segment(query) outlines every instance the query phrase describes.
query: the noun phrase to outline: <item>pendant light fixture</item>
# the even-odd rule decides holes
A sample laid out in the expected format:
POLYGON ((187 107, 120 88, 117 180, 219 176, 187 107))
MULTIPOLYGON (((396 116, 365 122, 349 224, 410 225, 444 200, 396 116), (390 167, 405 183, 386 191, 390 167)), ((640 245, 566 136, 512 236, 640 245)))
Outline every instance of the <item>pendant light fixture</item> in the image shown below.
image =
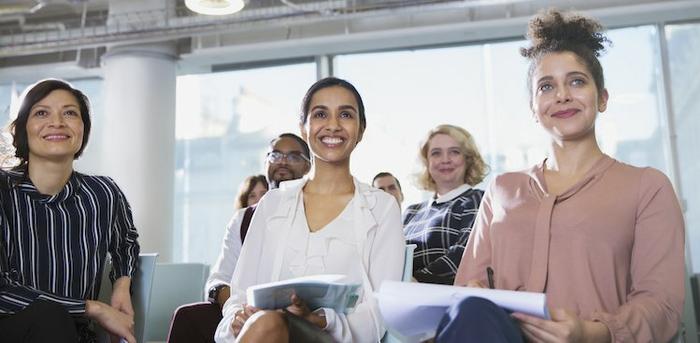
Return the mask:
POLYGON ((245 6, 244 0, 185 0, 186 7, 195 12, 206 15, 226 15, 238 12, 245 6))

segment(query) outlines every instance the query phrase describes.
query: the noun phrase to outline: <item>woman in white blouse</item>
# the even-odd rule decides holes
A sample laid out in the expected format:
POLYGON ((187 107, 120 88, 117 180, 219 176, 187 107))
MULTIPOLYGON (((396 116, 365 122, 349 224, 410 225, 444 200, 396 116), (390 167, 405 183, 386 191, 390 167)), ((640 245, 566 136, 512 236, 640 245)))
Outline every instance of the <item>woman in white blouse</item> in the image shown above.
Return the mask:
POLYGON ((325 78, 312 85, 303 99, 300 123, 302 137, 308 142, 314 158, 313 170, 308 178, 283 183, 279 189, 268 192, 259 203, 251 222, 250 228, 231 282, 231 296, 224 306, 223 315, 215 336, 216 342, 378 342, 385 332, 377 304, 372 294, 384 280, 400 280, 403 268, 404 240, 398 204, 389 194, 359 182, 350 174, 350 156, 362 138, 366 125, 363 102, 355 87, 346 81, 335 78, 325 78), (297 297, 291 298, 294 304, 283 311, 264 311, 245 305, 245 290, 252 285, 315 274, 346 274, 349 282, 362 284, 363 291, 360 302, 350 314, 338 313, 331 309, 310 309, 297 297))

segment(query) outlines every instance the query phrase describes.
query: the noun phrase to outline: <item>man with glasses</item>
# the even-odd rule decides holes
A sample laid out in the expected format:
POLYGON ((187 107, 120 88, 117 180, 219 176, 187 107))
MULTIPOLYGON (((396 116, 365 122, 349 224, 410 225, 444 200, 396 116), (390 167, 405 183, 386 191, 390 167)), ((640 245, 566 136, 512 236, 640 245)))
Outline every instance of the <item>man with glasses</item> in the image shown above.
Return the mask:
POLYGON ((271 141, 270 146, 271 150, 266 154, 266 161, 268 181, 270 189, 278 188, 280 182, 290 180, 299 179, 308 173, 311 167, 309 146, 299 136, 289 133, 284 133, 271 141))
MULTIPOLYGON (((227 226, 221 251, 219 256, 205 285, 205 289, 209 302, 184 305, 179 308, 175 312, 168 337, 168 343, 186 342, 190 343, 205 342, 214 342, 214 334, 217 326, 222 317, 221 310, 230 293, 229 283, 232 277, 255 207, 251 206, 237 211, 227 226)), ((265 159, 269 189, 278 188, 280 183, 284 181, 299 179, 309 172, 311 165, 309 147, 303 139, 291 133, 284 133, 272 140, 265 159)))

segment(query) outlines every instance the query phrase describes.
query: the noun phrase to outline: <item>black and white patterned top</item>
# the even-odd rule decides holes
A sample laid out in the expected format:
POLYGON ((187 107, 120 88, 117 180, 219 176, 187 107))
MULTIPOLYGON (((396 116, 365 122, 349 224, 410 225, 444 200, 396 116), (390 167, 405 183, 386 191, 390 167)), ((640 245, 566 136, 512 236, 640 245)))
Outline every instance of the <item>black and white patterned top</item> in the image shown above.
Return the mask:
POLYGON ((453 284, 455 276, 484 192, 465 184, 437 198, 409 206, 404 213, 404 231, 408 244, 416 244, 417 248, 414 252, 413 276, 420 282, 447 284, 453 284))
POLYGON ((133 223, 131 210, 122 192, 111 178, 99 176, 91 176, 73 172, 64 188, 56 195, 45 195, 40 193, 23 171, 0 171, 0 291, 0 314, 14 314, 39 299, 61 303, 73 316, 80 317, 85 313, 85 300, 96 300, 100 287, 101 276, 107 252, 111 255, 113 263, 112 280, 124 276, 133 277, 137 266, 139 252, 138 235, 133 223))

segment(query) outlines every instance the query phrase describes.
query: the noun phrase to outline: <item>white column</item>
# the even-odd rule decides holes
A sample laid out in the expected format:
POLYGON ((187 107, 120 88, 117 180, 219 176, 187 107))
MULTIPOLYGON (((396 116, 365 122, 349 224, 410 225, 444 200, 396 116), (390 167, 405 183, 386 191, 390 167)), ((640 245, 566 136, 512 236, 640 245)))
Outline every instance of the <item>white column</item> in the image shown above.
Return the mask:
POLYGON ((135 223, 140 235, 141 252, 159 252, 159 262, 172 262, 175 124, 176 56, 174 44, 165 43, 153 44, 121 46, 110 48, 103 58, 104 80, 103 90, 105 113, 102 147, 102 173, 111 176, 123 190, 131 206, 135 223))
POLYGON ((317 80, 319 80, 327 77, 334 76, 335 69, 335 60, 332 56, 328 55, 320 55, 315 58, 316 64, 316 68, 317 80))

